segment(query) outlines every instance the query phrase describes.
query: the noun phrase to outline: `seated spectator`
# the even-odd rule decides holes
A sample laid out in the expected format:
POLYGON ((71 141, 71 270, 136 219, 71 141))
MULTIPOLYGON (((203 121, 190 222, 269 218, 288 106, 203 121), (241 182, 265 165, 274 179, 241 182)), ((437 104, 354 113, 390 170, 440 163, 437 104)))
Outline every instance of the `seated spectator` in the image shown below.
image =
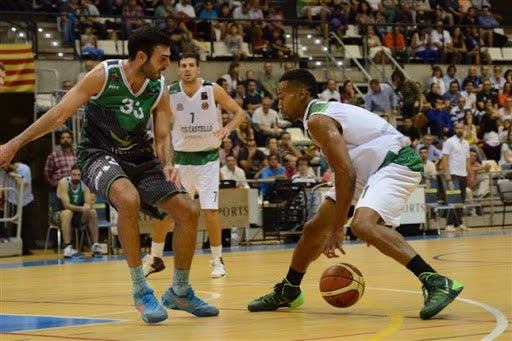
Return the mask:
POLYGON ((100 60, 100 61, 104 59, 104 50, 97 47, 97 35, 93 34, 93 30, 90 26, 85 28, 84 34, 81 35, 81 51, 82 55, 88 55, 88 58, 95 60, 100 60))
POLYGON ((384 46, 388 47, 391 51, 393 56, 399 59, 405 63, 409 63, 409 54, 405 40, 405 36, 402 32, 402 26, 395 26, 384 36, 384 46))
POLYGON ((367 28, 371 27, 372 26, 368 26, 373 23, 373 19, 372 8, 368 2, 367 1, 363 1, 358 3, 357 8, 357 13, 355 17, 355 22, 358 26, 359 30, 359 33, 364 36, 368 33, 367 28))
POLYGON ((498 100, 497 96, 492 90, 492 85, 490 80, 486 79, 484 79, 482 85, 482 90, 476 95, 477 105, 477 109, 480 111, 486 110, 485 105, 488 100, 490 100, 493 106, 497 111, 498 107, 498 100))
POLYGON ((236 182, 237 188, 250 188, 246 180, 246 175, 243 169, 237 166, 237 160, 234 155, 230 154, 225 157, 225 165, 220 168, 220 180, 235 180, 236 182))
MULTIPOLYGON (((449 89, 448 91, 444 93, 443 98, 445 100, 445 104, 447 109, 450 110, 458 105, 459 100, 461 97, 459 83, 455 80, 449 84, 449 89)), ((462 120, 462 115, 463 117, 462 113, 459 118, 461 122, 462 120)))
POLYGON ((285 172, 285 168, 279 165, 279 158, 277 154, 271 153, 267 158, 268 166, 262 169, 258 178, 262 180, 267 180, 267 181, 260 183, 260 192, 261 196, 265 199, 270 192, 274 187, 274 182, 268 180, 286 179, 285 172))
POLYGON ((451 60, 452 55, 457 51, 453 48, 453 44, 451 36, 448 30, 443 29, 443 21, 437 21, 434 29, 431 34, 431 49, 435 51, 439 51, 441 58, 441 62, 443 63, 447 61, 451 60))
POLYGON ((295 161, 299 158, 303 156, 302 152, 296 147, 294 145, 292 141, 290 133, 286 131, 284 131, 281 136, 280 142, 278 148, 278 152, 281 162, 284 167, 287 167, 290 161, 295 161))
POLYGON ((426 93, 425 98, 427 102, 423 104, 423 109, 424 111, 429 110, 435 107, 436 103, 439 99, 444 101, 443 97, 440 95, 439 86, 438 84, 434 82, 430 84, 430 89, 431 90, 426 93))
POLYGON ((367 29, 368 32, 366 36, 366 41, 368 49, 368 53, 370 57, 377 63, 382 63, 380 62, 389 63, 390 61, 388 55, 391 55, 391 51, 389 48, 382 45, 381 40, 379 36, 375 34, 375 30, 373 26, 368 26, 367 29))
POLYGON ((480 126, 479 137, 483 143, 483 150, 488 160, 494 160, 498 163, 500 156, 501 142, 499 138, 498 124, 499 120, 499 113, 494 107, 491 101, 487 100, 484 113, 480 121, 480 126))
POLYGON ((59 29, 61 33, 62 41, 63 46, 75 47, 75 26, 77 22, 77 16, 79 9, 79 0, 71 0, 64 4, 63 3, 60 13, 60 21, 58 21, 59 29))
MULTIPOLYGON (((507 136, 507 140, 506 142, 502 144, 500 152, 500 158, 498 163, 501 169, 504 170, 512 170, 512 130, 509 130, 507 136)), ((509 179, 510 177, 511 173, 510 175, 509 173, 509 179)))
POLYGON ((413 6, 415 11, 416 11, 416 22, 419 23, 423 23, 429 21, 430 21, 433 12, 429 0, 414 0, 413 6))
POLYGON ((454 105, 452 108, 450 104, 450 115, 453 125, 459 122, 463 122, 465 118, 466 112, 469 111, 471 112, 471 108, 467 107, 465 101, 464 97, 459 97, 455 106, 454 105))
POLYGON ((429 88, 432 83, 434 83, 438 85, 438 94, 442 96, 446 92, 447 88, 444 82, 442 70, 440 66, 437 65, 432 67, 432 72, 431 76, 427 81, 427 86, 429 86, 429 88))
POLYGON ((235 91, 236 87, 237 84, 241 82, 240 71, 240 63, 236 61, 232 61, 229 65, 227 73, 221 76, 221 77, 227 81, 228 87, 227 85, 227 90, 232 96, 235 91))
POLYGON ((305 183, 309 185, 315 184, 317 182, 313 172, 310 168, 309 165, 308 159, 305 157, 301 157, 296 160, 297 166, 297 171, 291 178, 292 182, 295 183, 305 183))
POLYGON ((219 150, 219 161, 221 165, 222 166, 226 164, 226 158, 228 155, 232 155, 236 158, 237 158, 239 151, 239 146, 235 145, 232 139, 229 136, 223 139, 221 147, 219 150))
POLYGON ((485 44, 479 33, 478 27, 471 27, 468 34, 466 36, 466 45, 468 54, 472 60, 472 64, 476 65, 480 65, 484 61, 488 64, 492 64, 492 61, 487 49, 484 50, 485 44))
POLYGON ((235 130, 236 135, 238 140, 240 144, 240 146, 246 146, 248 142, 248 140, 253 139, 254 139, 254 131, 248 121, 248 119, 246 119, 242 121, 242 122, 235 130))
POLYGON ((424 167, 423 174, 426 179, 435 179, 437 175, 437 171, 436 166, 434 162, 428 159, 428 148, 425 146, 423 146, 419 148, 419 154, 423 162, 424 167))
MULTIPOLYGON (((92 27, 95 33, 99 39, 108 39, 108 33, 105 24, 99 20, 100 13, 97 7, 89 0, 80 0, 78 8, 76 10, 76 14, 78 14, 78 25, 80 32, 84 32, 86 27, 92 27)), ((74 46, 74 40, 71 45, 74 46)))
POLYGON ((65 245, 64 254, 64 258, 79 258, 84 256, 80 252, 74 249, 71 243, 73 228, 79 228, 81 224, 87 224, 93 241, 92 252, 92 257, 102 257, 101 249, 98 243, 98 221, 97 212, 91 207, 94 203, 94 196, 86 185, 81 180, 81 171, 76 163, 71 169, 70 176, 59 180, 57 188, 57 197, 59 200, 59 206, 53 209, 52 220, 59 225, 62 231, 62 237, 65 245))
POLYGON ((493 73, 489 78, 492 84, 493 91, 497 93, 502 92, 504 88, 506 81, 502 73, 502 66, 500 65, 494 65, 493 68, 493 73))
POLYGON ((182 22, 184 22, 189 30, 193 30, 195 24, 193 20, 196 16, 195 8, 190 4, 190 0, 180 0, 175 3, 174 9, 174 16, 177 20, 178 26, 182 22))
POLYGON ((413 121, 411 117, 404 117, 402 125, 399 125, 397 128, 402 134, 410 138, 411 142, 411 147, 414 148, 419 144, 420 138, 420 134, 419 130, 415 127, 413 125, 413 121))
POLYGON ((275 28, 272 32, 272 34, 269 40, 270 55, 273 58, 281 59, 285 57, 293 57, 294 54, 291 48, 286 43, 285 35, 283 29, 275 28))
POLYGON ((144 17, 145 13, 144 12, 144 8, 140 5, 138 0, 128 0, 125 6, 123 6, 123 10, 122 14, 123 18, 123 26, 125 37, 129 37, 132 31, 136 29, 145 25, 144 17))
POLYGON ((411 43, 411 47, 413 51, 414 55, 422 60, 424 64, 429 64, 432 57, 433 61, 437 65, 440 61, 440 55, 438 50, 431 50, 431 38, 428 32, 428 26, 423 24, 419 26, 418 30, 412 36, 411 43))
POLYGON ((505 101, 504 106, 498 110, 498 112, 500 116, 500 120, 503 122, 505 122, 507 120, 512 120, 512 97, 508 97, 505 101))
POLYGON ((503 90, 499 92, 498 97, 498 106, 501 107, 505 106, 506 104, 506 100, 510 98, 512 98, 512 83, 508 82, 505 82, 503 86, 503 90))
POLYGON ((437 99, 436 102, 435 107, 427 112, 427 116, 429 120, 428 125, 431 134, 437 136, 439 140, 443 140, 453 134, 453 125, 449 113, 445 108, 443 99, 437 99))
POLYGON ((341 100, 340 94, 336 88, 336 80, 332 79, 327 79, 326 89, 320 94, 319 98, 324 101, 329 101, 333 99, 338 102, 342 101, 341 100))
POLYGON ((261 149, 263 152, 267 157, 271 154, 275 154, 278 155, 279 159, 279 164, 281 164, 281 158, 279 152, 279 142, 277 138, 273 137, 269 137, 265 142, 265 146, 261 149))
POLYGON ((387 23, 393 23, 397 22, 397 20, 399 13, 399 9, 397 6, 398 2, 394 0, 381 0, 379 7, 385 18, 387 23))
POLYGON ((269 137, 281 137, 281 130, 278 125, 279 118, 278 114, 275 110, 271 108, 271 101, 269 97, 264 97, 262 100, 262 106, 255 110, 252 118, 253 126, 254 126, 256 139, 259 146, 262 146, 265 140, 269 137))
POLYGON ((238 161, 241 168, 245 171, 247 178, 251 179, 255 179, 257 174, 259 174, 260 170, 267 166, 268 164, 266 156, 256 145, 255 139, 251 138, 248 138, 246 146, 241 146, 238 161))
POLYGON ((421 143, 415 148, 418 152, 422 147, 426 147, 427 149, 427 158, 435 164, 437 169, 443 155, 441 150, 436 147, 434 143, 434 136, 430 134, 426 134, 423 138, 423 143, 421 143))
POLYGON ((453 31, 452 37, 452 41, 453 51, 451 57, 451 64, 469 63, 470 59, 466 45, 466 38, 462 32, 462 29, 459 27, 455 27, 453 31))
POLYGON ((465 99, 466 102, 466 106, 471 108, 472 109, 476 109, 476 95, 473 91, 473 82, 469 80, 465 80, 465 82, 463 82, 463 86, 464 90, 461 91, 461 97, 465 99))
POLYGON ((348 21, 344 13, 340 4, 335 4, 332 10, 328 15, 326 19, 327 23, 322 25, 324 36, 326 39, 331 31, 341 40, 344 36, 348 26, 348 21))
POLYGON ((481 27, 480 31, 484 42, 486 47, 494 47, 493 32, 494 34, 493 28, 499 27, 499 23, 494 17, 490 10, 490 6, 481 6, 481 13, 477 17, 477 24, 481 27))
POLYGON ((214 0, 206 0, 203 5, 199 13, 198 17, 200 20, 196 22, 196 31, 199 39, 202 39, 206 41, 220 41, 221 37, 221 28, 220 24, 218 20, 218 14, 214 6, 214 0))
POLYGON ((242 32, 239 32, 239 26, 233 22, 228 28, 228 32, 225 37, 224 42, 228 50, 232 55, 235 61, 242 59, 244 60, 248 57, 246 52, 243 49, 243 37, 242 32))
POLYGON ((328 7, 325 5, 323 0, 302 0, 296 2, 297 6, 297 18, 301 19, 305 18, 308 22, 310 27, 312 28, 316 27, 312 20, 326 21, 325 20, 327 16, 330 11, 328 7))
POLYGON ((168 28, 167 25, 167 18, 173 15, 174 9, 173 10, 172 0, 160 0, 158 5, 155 8, 154 14, 155 18, 155 23, 157 27, 161 30, 165 30, 168 28))
POLYGON ((491 170, 491 166, 489 164, 483 165, 479 162, 478 158, 478 154, 476 150, 470 150, 470 171, 467 178, 467 186, 468 202, 472 202, 474 197, 479 198, 485 197, 489 194, 490 190, 490 177, 487 173, 491 170))
POLYGON ((353 84, 351 80, 345 80, 342 87, 340 94, 340 102, 348 104, 357 105, 358 101, 358 98, 353 84))
POLYGON ((512 120, 508 119, 503 121, 500 120, 501 124, 498 128, 498 132, 500 141, 500 143, 506 143, 507 141, 508 132, 511 130, 512 120))
POLYGON ((474 121, 474 117, 472 111, 472 109, 466 107, 465 111, 464 112, 464 122, 463 120, 464 126, 464 137, 468 142, 470 146, 474 146, 477 144, 478 140, 476 127, 473 122, 474 121))
POLYGON ((271 58, 269 42, 265 39, 263 31, 260 26, 255 26, 253 30, 253 36, 251 41, 253 54, 260 55, 264 58, 271 58))
POLYGON ((243 106, 251 117, 253 116, 255 110, 256 110, 262 106, 262 97, 257 91, 257 81, 254 79, 247 79, 246 82, 246 86, 247 88, 244 100, 244 105, 243 106))

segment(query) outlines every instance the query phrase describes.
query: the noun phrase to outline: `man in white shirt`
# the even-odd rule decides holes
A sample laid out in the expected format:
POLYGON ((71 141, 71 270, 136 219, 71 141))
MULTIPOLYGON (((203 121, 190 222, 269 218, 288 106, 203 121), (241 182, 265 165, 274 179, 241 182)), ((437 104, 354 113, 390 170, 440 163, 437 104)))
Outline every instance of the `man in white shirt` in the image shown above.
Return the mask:
POLYGON ((443 61, 448 60, 447 56, 455 52, 453 48, 452 40, 449 31, 443 29, 443 25, 442 21, 438 21, 434 29, 431 34, 431 50, 436 51, 436 50, 440 51, 441 59, 443 61))
POLYGON ((501 122, 503 122, 506 120, 512 120, 512 98, 510 97, 506 99, 503 107, 498 110, 500 117, 501 122))
MULTIPOLYGON (((465 202, 467 182, 467 177, 470 172, 470 150, 469 143, 463 138, 464 128, 463 123, 458 123, 454 126, 455 134, 447 140, 443 145, 443 169, 445 173, 445 178, 448 188, 444 189, 447 190, 454 188, 454 182, 457 182, 459 186, 461 194, 461 203, 465 202)), ((467 230, 467 226, 463 225, 461 220, 463 213, 462 207, 457 209, 448 211, 446 231, 467 230)))
POLYGON ((226 155, 226 163, 220 170, 220 180, 235 180, 238 188, 250 188, 246 180, 246 176, 244 170, 237 166, 237 158, 233 155, 226 155))
POLYGON ((461 97, 465 99, 466 103, 466 106, 471 108, 472 109, 476 109, 476 95, 474 92, 474 86, 471 80, 466 80, 463 86, 465 90, 461 91, 461 97))
POLYGON ((419 149, 419 154, 423 162, 424 168, 424 177, 430 179, 434 178, 435 180, 437 173, 436 166, 433 162, 428 159, 428 148, 424 146, 419 149))
POLYGON ((334 100, 340 102, 340 99, 341 100, 339 91, 336 90, 336 81, 333 79, 328 79, 326 86, 326 88, 320 95, 320 99, 327 101, 334 100))
POLYGON ((256 141, 258 146, 264 146, 265 140, 269 137, 274 137, 279 138, 281 134, 281 130, 278 125, 279 118, 278 114, 275 110, 271 108, 271 99, 268 97, 264 97, 262 100, 261 106, 255 110, 252 117, 252 121, 255 125, 256 141))

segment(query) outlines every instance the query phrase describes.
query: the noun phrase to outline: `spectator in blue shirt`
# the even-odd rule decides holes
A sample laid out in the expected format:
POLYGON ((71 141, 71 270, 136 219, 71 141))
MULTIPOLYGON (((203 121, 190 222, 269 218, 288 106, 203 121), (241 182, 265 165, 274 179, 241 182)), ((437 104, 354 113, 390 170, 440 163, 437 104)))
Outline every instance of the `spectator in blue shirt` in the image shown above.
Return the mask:
POLYGON ((493 47, 493 29, 499 26, 499 24, 490 11, 490 6, 482 6, 481 13, 477 17, 477 24, 482 27, 481 32, 482 38, 487 47, 493 47))
POLYGON ((427 112, 427 116, 429 120, 428 125, 430 129, 430 134, 437 136, 440 140, 444 140, 444 138, 453 134, 453 127, 449 112, 445 108, 443 99, 437 99, 436 102, 435 107, 427 112))
MULTIPOLYGON (((268 162, 268 166, 262 169, 261 173, 259 178, 269 180, 274 179, 272 180, 279 179, 286 179, 285 170, 286 169, 279 164, 279 155, 271 153, 267 158, 268 162)), ((265 198, 266 195, 270 193, 274 186, 274 182, 262 182, 260 185, 260 191, 261 195, 265 198)))
POLYGON ((398 99, 393 89, 389 85, 384 83, 380 83, 377 79, 372 79, 369 84, 371 89, 367 92, 365 100, 365 108, 370 111, 379 115, 386 114, 388 115, 391 124, 396 128, 396 119, 398 103, 398 99))

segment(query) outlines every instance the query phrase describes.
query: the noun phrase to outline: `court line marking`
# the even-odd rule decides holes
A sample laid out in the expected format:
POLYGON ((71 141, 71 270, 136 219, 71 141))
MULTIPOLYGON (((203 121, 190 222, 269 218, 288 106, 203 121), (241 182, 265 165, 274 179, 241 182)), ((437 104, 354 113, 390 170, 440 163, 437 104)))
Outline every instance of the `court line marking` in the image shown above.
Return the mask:
MULTIPOLYGON (((478 301, 473 300, 460 297, 458 297, 454 300, 458 300, 470 304, 475 305, 490 313, 494 317, 496 321, 496 327, 488 334, 481 340, 485 341, 489 341, 494 340, 505 332, 508 327, 508 320, 504 314, 499 310, 494 307, 478 301)), ((368 287, 368 289, 383 291, 400 292, 414 294, 418 294, 418 291, 414 291, 399 289, 368 287)))

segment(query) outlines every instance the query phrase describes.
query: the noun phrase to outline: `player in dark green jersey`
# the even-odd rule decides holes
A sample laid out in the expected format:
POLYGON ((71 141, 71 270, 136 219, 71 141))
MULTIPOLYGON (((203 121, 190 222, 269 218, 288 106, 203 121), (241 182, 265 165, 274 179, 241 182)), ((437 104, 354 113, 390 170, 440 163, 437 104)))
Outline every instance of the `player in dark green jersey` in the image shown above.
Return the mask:
POLYGON ((179 173, 173 164, 173 152, 170 140, 171 113, 169 96, 165 94, 165 81, 162 73, 170 64, 170 39, 153 26, 146 26, 132 32, 128 44, 129 59, 104 61, 89 72, 64 96, 60 102, 19 135, 0 147, 0 167, 7 165, 21 147, 61 126, 72 114, 85 104, 86 112, 81 141, 78 150, 79 162, 85 184, 100 197, 109 201, 118 211, 118 228, 119 236, 131 274, 135 306, 146 323, 155 323, 167 319, 167 312, 158 301, 147 283, 142 269, 138 220, 139 209, 159 219, 168 214, 177 222, 174 231, 174 275, 172 284, 162 297, 162 302, 167 308, 183 310, 200 317, 218 315, 218 309, 196 297, 189 283, 189 273, 194 252, 199 211, 189 196, 182 190, 179 173), (151 114, 154 121, 155 151, 146 138, 146 127, 151 114))

